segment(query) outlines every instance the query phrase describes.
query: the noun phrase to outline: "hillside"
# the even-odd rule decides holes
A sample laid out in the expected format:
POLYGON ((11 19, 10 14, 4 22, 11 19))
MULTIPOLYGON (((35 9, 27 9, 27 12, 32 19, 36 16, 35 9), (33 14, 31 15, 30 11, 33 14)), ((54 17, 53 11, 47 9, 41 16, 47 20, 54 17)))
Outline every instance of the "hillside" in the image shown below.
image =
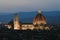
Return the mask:
MULTIPOLYGON (((43 14, 46 18, 47 23, 52 24, 60 24, 60 12, 58 11, 53 11, 51 12, 43 12, 43 14)), ((28 23, 32 22, 37 13, 38 12, 18 12, 19 21, 28 23)), ((12 14, 8 14, 2 15, 4 14, 0 15, 0 22, 4 22, 8 23, 10 21, 14 18, 14 14, 10 13, 12 14)))

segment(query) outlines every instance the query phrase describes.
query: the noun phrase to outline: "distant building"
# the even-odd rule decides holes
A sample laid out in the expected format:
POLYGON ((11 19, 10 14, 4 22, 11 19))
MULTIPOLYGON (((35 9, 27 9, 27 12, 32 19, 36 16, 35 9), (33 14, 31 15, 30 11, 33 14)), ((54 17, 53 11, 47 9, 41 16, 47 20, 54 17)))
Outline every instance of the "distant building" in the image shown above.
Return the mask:
POLYGON ((46 19, 44 15, 43 17, 41 10, 39 10, 37 15, 35 17, 33 21, 33 24, 35 25, 38 24, 36 25, 46 24, 46 19))
POLYGON ((32 23, 25 23, 19 22, 18 17, 18 16, 19 15, 15 14, 13 21, 10 22, 6 25, 4 25, 8 27, 6 28, 10 28, 8 29, 13 28, 15 30, 27 30, 28 29, 32 30, 36 29, 45 30, 50 30, 50 27, 46 25, 47 23, 46 24, 46 19, 44 15, 42 15, 42 11, 40 10, 38 10, 38 12, 36 16, 34 18, 32 23), (12 25, 13 25, 13 26, 12 27, 12 25))
POLYGON ((18 15, 16 13, 13 21, 14 25, 14 30, 20 30, 20 26, 18 18, 18 15))

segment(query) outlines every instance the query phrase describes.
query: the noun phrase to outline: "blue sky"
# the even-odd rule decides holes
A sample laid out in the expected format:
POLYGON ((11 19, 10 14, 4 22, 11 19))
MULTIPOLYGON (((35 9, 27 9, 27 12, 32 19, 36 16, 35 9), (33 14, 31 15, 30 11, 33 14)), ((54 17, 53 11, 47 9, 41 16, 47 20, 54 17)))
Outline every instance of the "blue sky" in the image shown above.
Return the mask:
POLYGON ((37 11, 39 9, 46 11, 60 11, 60 0, 0 0, 0 12, 14 12, 27 11, 27 12, 30 11, 37 11))

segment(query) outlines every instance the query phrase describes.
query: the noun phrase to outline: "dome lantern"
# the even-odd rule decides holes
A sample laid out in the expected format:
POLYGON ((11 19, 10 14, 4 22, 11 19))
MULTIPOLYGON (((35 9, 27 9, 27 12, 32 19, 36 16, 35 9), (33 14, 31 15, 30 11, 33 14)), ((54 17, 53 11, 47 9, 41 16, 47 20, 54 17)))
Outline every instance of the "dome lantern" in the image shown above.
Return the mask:
POLYGON ((43 12, 40 10, 38 10, 38 13, 41 14, 43 12))

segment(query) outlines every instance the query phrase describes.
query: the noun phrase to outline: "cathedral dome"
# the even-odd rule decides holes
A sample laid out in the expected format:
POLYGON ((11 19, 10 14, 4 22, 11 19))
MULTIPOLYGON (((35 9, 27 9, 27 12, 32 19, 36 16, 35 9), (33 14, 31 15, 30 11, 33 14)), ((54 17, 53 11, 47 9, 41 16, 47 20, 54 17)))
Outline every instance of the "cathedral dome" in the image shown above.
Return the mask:
POLYGON ((44 15, 43 17, 41 10, 39 10, 37 15, 35 17, 33 21, 33 24, 46 24, 46 19, 44 15))

